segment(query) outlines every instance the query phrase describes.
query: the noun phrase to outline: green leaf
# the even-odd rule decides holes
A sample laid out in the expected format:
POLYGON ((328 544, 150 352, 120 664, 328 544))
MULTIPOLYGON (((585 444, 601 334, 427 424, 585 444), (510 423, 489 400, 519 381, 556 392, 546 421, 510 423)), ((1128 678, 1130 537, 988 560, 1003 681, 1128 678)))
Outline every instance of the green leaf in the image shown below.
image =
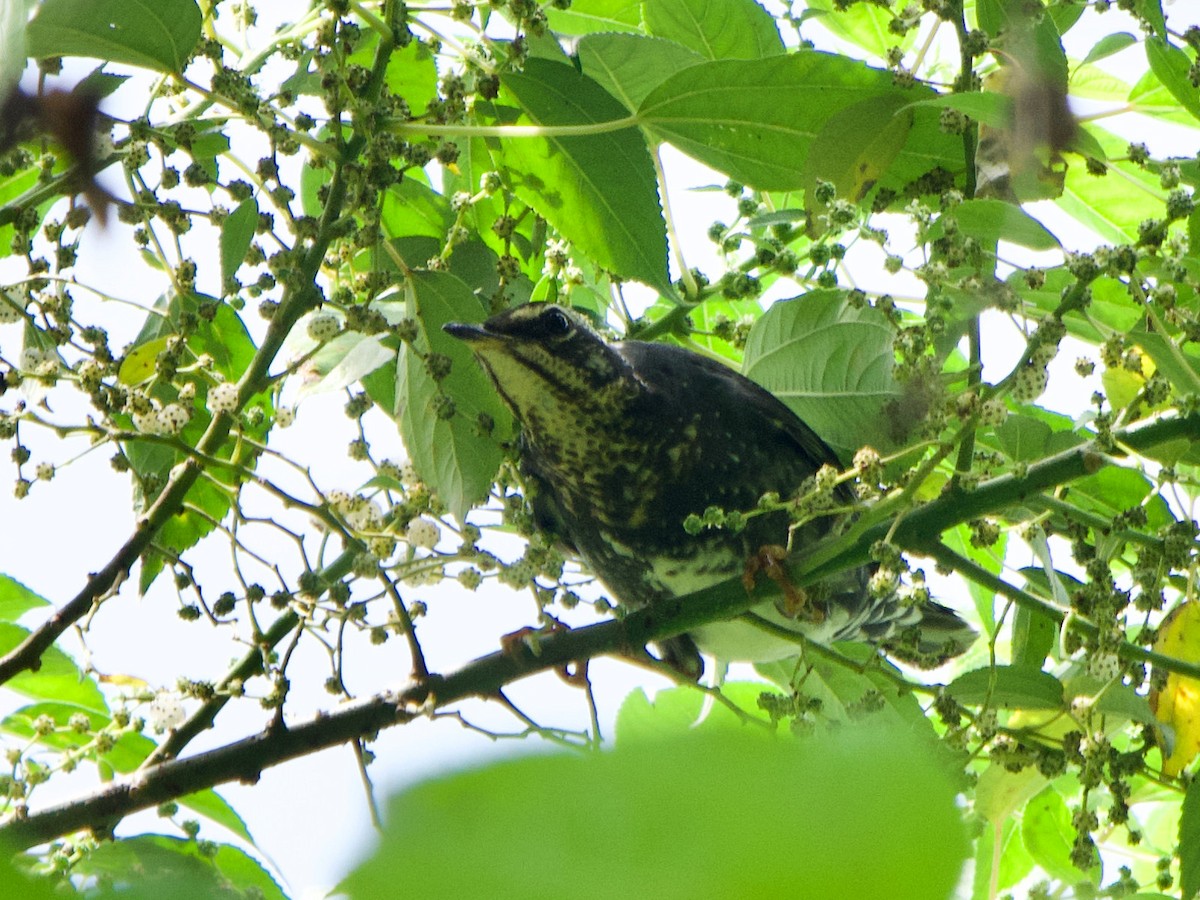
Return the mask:
POLYGON ((1047 784, 1047 779, 1037 771, 1036 767, 1027 767, 1017 772, 1011 772, 1002 764, 992 762, 981 773, 975 789, 975 811, 988 822, 1000 823, 1009 819, 1047 784))
POLYGON ((1059 240, 1039 222, 1018 206, 996 199, 975 199, 962 202, 943 215, 931 229, 930 240, 942 237, 945 218, 954 218, 963 233, 976 238, 985 246, 994 246, 996 241, 1001 240, 1036 250, 1051 250, 1060 248, 1059 240))
POLYGON ((1189 783, 1183 800, 1179 820, 1179 830, 1178 851, 1180 855, 1180 878, 1183 897, 1194 897, 1200 889, 1200 779, 1194 778, 1189 783))
POLYGON ((56 877, 36 873, 31 867, 22 867, 20 862, 32 862, 31 857, 20 857, 18 849, 8 847, 0 840, 0 884, 5 885, 6 895, 17 900, 61 900, 63 894, 59 891, 56 877))
MULTIPOLYGON (((16 675, 5 683, 5 687, 21 695, 39 700, 50 700, 73 704, 83 708, 107 714, 108 709, 106 701, 99 687, 91 677, 84 674, 66 653, 52 645, 40 655, 40 668, 35 671, 25 671, 16 675)), ((7 623, 0 623, 0 656, 12 651, 31 634, 27 629, 7 623)))
POLYGON ((577 52, 583 72, 625 105, 632 112, 636 112, 644 98, 670 75, 687 67, 703 62, 703 58, 694 51, 673 42, 641 35, 623 34, 596 34, 584 36, 579 42, 577 52))
POLYGON ((116 889, 106 896, 123 900, 154 900, 166 896, 183 900, 199 900, 232 894, 262 897, 266 900, 286 900, 286 895, 271 875, 255 860, 240 849, 226 844, 219 844, 211 856, 201 851, 195 840, 149 834, 99 843, 72 868, 76 876, 98 879, 116 889))
POLYGON ((1040 671, 1045 661, 1056 645, 1059 631, 1059 622, 1052 616, 1039 610, 1032 610, 1024 605, 1017 608, 1014 620, 1011 653, 1013 666, 1030 671, 1040 671))
POLYGON ((1086 65, 1108 57, 1121 51, 1138 41, 1135 36, 1126 32, 1118 32, 1105 35, 1094 45, 1084 58, 1081 65, 1086 65))
MULTIPOLYGON (((578 136, 516 138, 505 143, 501 154, 512 190, 597 264, 625 279, 638 280, 665 291, 670 291, 665 224, 659 203, 654 165, 640 131, 633 127, 578 136)), ((505 75, 502 80, 532 122, 543 125, 591 125, 627 119, 627 110, 598 84, 565 64, 530 58, 523 72, 505 75)))
POLYGON ((236 275, 245 258, 257 229, 259 212, 256 200, 252 197, 241 203, 226 219, 221 227, 220 254, 222 285, 229 283, 236 275))
POLYGON ((1130 331, 1129 338, 1153 360, 1155 366, 1171 383, 1174 388, 1182 395, 1200 393, 1200 356, 1196 353, 1192 344, 1181 346, 1173 339, 1156 332, 1149 331, 1140 325, 1130 331))
POLYGON ((224 827, 253 846, 254 841, 243 819, 229 803, 214 790, 210 789, 182 796, 177 799, 181 805, 224 827))
POLYGON ((916 423, 888 416, 887 409, 901 399, 901 389, 892 378, 894 332, 883 313, 872 308, 851 308, 840 290, 821 290, 787 301, 775 303, 752 327, 747 341, 742 372, 777 396, 845 459, 865 445, 888 449, 903 437, 902 429, 916 423))
POLYGON ((1064 708, 1064 693, 1062 684, 1050 674, 1013 666, 996 665, 984 667, 967 672, 952 681, 945 691, 963 705, 986 705, 992 708, 1013 709, 1049 709, 1056 710, 1064 708))
POLYGON ((201 11, 194 0, 44 0, 26 31, 28 55, 37 58, 60 56, 86 56, 172 73, 181 73, 200 37, 202 21, 201 11))
POLYGON ((397 367, 396 395, 401 434, 417 473, 437 494, 461 522, 469 509, 487 495, 503 456, 499 444, 511 433, 511 417, 466 345, 443 333, 442 326, 450 321, 479 322, 485 317, 481 302, 464 282, 447 273, 413 272, 406 285, 410 313, 418 322, 422 333, 416 346, 404 344, 397 367), (421 354, 433 351, 451 358, 451 373, 439 383, 432 380, 421 354), (433 405, 441 391, 453 399, 457 410, 448 420, 437 417, 433 405), (480 415, 490 417, 495 427, 490 435, 481 434, 478 423, 480 415))
MULTIPOLYGON (((831 182, 835 187, 838 197, 857 203, 879 182, 904 147, 912 125, 913 113, 905 97, 895 94, 886 94, 867 99, 839 111, 828 119, 812 142, 805 166, 805 206, 816 222, 823 211, 813 196, 813 190, 819 181, 831 182)), ((817 227, 816 232, 823 232, 825 228, 817 227)))
POLYGON ((1016 884, 1028 875, 1032 870, 1034 862, 1021 841, 1020 821, 1011 817, 995 822, 989 818, 976 840, 976 848, 973 898, 992 898, 992 870, 994 862, 999 864, 994 887, 1003 890, 1016 884), (999 852, 995 846, 997 839, 1000 843, 999 852))
MULTIPOLYGON (((105 712, 68 702, 42 701, 19 708, 8 715, 0 723, 0 729, 9 734, 28 740, 34 740, 50 748, 61 750, 80 748, 90 743, 95 735, 77 733, 71 726, 71 717, 86 714, 93 732, 98 731, 111 722, 110 716, 105 712), (33 724, 40 717, 47 717, 59 727, 57 731, 47 734, 39 734, 33 724)), ((98 755, 97 761, 108 778, 112 772, 128 773, 136 770, 157 746, 149 737, 139 733, 125 732, 107 749, 98 755)))
MULTIPOLYGON (((703 692, 690 685, 658 690, 651 700, 641 687, 627 695, 619 708, 614 726, 615 739, 618 749, 632 744, 656 742, 676 738, 682 733, 711 733, 715 731, 744 734, 748 731, 766 738, 773 737, 774 729, 749 729, 743 720, 723 704, 709 701, 703 692)), ((722 694, 751 716, 766 722, 765 715, 758 706, 758 698, 764 693, 780 693, 768 685, 758 682, 725 682, 719 688, 722 694)))
POLYGON ((1026 805, 1022 819, 1022 837, 1024 845, 1037 864, 1052 877, 1069 885, 1088 880, 1094 885, 1099 885, 1101 872, 1099 864, 1080 871, 1071 861, 1071 850, 1077 833, 1071 822, 1071 815, 1061 795, 1052 787, 1048 786, 1026 805))
MULTIPOLYGON (((1144 311, 1132 300, 1125 285, 1111 277, 1103 276, 1090 283, 1091 299, 1085 315, 1078 311, 1069 312, 1063 320, 1070 334, 1093 343, 1102 343, 1108 335, 1109 330, 1128 332, 1144 315, 1144 311)), ((1024 301, 1044 312, 1054 312, 1062 302, 1062 291, 1075 281, 1066 268, 1060 266, 1045 271, 1045 280, 1036 287, 1029 287, 1023 271, 1017 270, 1005 281, 1024 301)))
POLYGON ((1200 119, 1200 90, 1191 82, 1190 73, 1192 63, 1187 54, 1164 38, 1146 40, 1145 44, 1146 54, 1151 70, 1176 100, 1196 119, 1200 119))
POLYGON ((1136 13, 1143 17, 1151 24, 1154 34, 1159 37, 1166 36, 1167 30, 1161 0, 1134 0, 1133 8, 1136 13))
POLYGON ((395 360, 396 350, 385 345, 378 335, 365 335, 360 332, 345 331, 326 343, 309 359, 306 369, 313 377, 307 378, 297 394, 297 400, 315 394, 341 390, 359 382, 376 370, 395 360))
POLYGON ((815 16, 814 20, 836 37, 862 48, 877 59, 886 59, 890 49, 898 46, 904 50, 914 45, 915 31, 911 30, 903 36, 897 35, 891 28, 894 16, 891 10, 872 3, 861 3, 846 7, 835 0, 808 0, 805 6, 810 10, 822 13, 815 16))
MULTIPOLYGON (((756 671, 790 692, 797 690, 819 703, 819 720, 839 726, 847 725, 858 719, 865 705, 879 705, 872 717, 873 724, 893 731, 903 730, 915 737, 926 737, 938 753, 950 754, 946 749, 937 745, 935 732, 914 694, 901 691, 896 682, 888 678, 885 672, 866 668, 873 664, 874 650, 862 644, 844 644, 837 648, 864 666, 865 671, 855 671, 833 661, 817 658, 806 660, 802 673, 797 677, 796 660, 782 660, 776 663, 756 664, 756 671)), ((882 662, 895 676, 899 671, 889 662, 882 662)))
MULTIPOLYGON (((1007 539, 1003 534, 995 546, 984 548, 974 546, 970 540, 971 528, 966 524, 961 524, 947 531, 942 537, 946 545, 959 554, 965 556, 995 575, 999 575, 1002 569, 1007 539)), ((979 617, 988 634, 995 634, 998 627, 997 617, 997 593, 968 580, 967 587, 979 617)))
MULTIPOLYGON (((765 190, 790 190, 805 186, 810 146, 837 113, 880 97, 895 98, 896 109, 933 97, 932 91, 917 87, 906 89, 895 86, 889 73, 837 56, 810 50, 757 60, 725 60, 702 63, 672 75, 644 99, 638 117, 648 130, 694 158, 750 186, 765 190)), ((945 135, 939 136, 935 111, 915 111, 922 114, 895 166, 904 178, 913 178, 939 165, 951 170, 962 167, 960 146, 955 160, 945 135)))
POLYGON ((1143 507, 1146 513, 1149 528, 1155 530, 1176 521, 1169 506, 1160 494, 1154 491, 1153 483, 1138 470, 1109 464, 1093 474, 1072 482, 1063 496, 1068 502, 1086 511, 1095 513, 1107 519, 1112 519, 1130 509, 1143 507))
POLYGON ((642 19, 642 0, 573 0, 568 9, 559 9, 552 5, 545 9, 550 26, 556 32, 569 35, 588 34, 598 32, 640 32, 642 19))
POLYGON ((390 896, 401 882, 408 894, 428 899, 469 897, 512 898, 571 897, 577 900, 631 896, 673 900, 698 897, 886 897, 899 900, 948 896, 958 877, 967 848, 951 782, 927 746, 908 735, 868 723, 848 726, 831 735, 813 735, 802 742, 758 741, 723 733, 577 756, 544 756, 510 761, 421 784, 396 797, 389 805, 389 827, 375 856, 350 876, 342 886, 352 899, 390 896), (589 828, 562 828, 538 848, 538 865, 529 865, 528 838, 551 821, 570 821, 586 809, 589 828), (708 823, 681 838, 676 828, 663 828, 663 810, 675 807, 686 797, 688 821, 708 823), (620 835, 620 865, 596 849, 596 834, 620 835), (871 853, 862 854, 863 822, 871 822, 871 853), (805 852, 780 852, 781 842, 805 852), (915 834, 925 852, 914 853, 915 834))
MULTIPOLYGON (((1071 166, 1067 169, 1063 193, 1057 202, 1063 211, 1097 233, 1103 240, 1116 244, 1137 243, 1139 225, 1148 218, 1159 218, 1163 215, 1162 191, 1157 175, 1125 161, 1109 161, 1109 175, 1100 178, 1087 174, 1085 166, 1071 166)), ((1118 160, 1127 154, 1128 142, 1098 129, 1097 134, 1107 159, 1118 160)))
POLYGON ((383 198, 380 221, 385 235, 390 238, 413 236, 429 236, 443 241, 454 219, 447 198, 413 177, 407 177, 398 184, 389 187, 383 198))
POLYGON ((982 124, 999 129, 1008 129, 1012 124, 1013 104, 1012 99, 1006 95, 995 92, 969 92, 940 95, 934 99, 922 101, 916 105, 956 109, 982 124))
POLYGON ((8 575, 0 574, 0 622, 14 622, 29 610, 50 605, 50 601, 40 596, 20 582, 8 575))
MULTIPOLYGON (((413 40, 404 47, 395 47, 389 51, 385 80, 390 91, 397 97, 403 97, 412 116, 424 116, 431 102, 438 97, 438 75, 435 57, 426 41, 413 40)), ((361 64, 368 69, 372 66, 377 52, 377 37, 363 42, 353 56, 361 52, 363 56, 361 64)))
POLYGON ((654 0, 643 5, 643 12, 646 28, 651 35, 668 40, 689 48, 708 60, 727 59, 753 59, 782 54, 785 50, 774 17, 754 0, 654 0))

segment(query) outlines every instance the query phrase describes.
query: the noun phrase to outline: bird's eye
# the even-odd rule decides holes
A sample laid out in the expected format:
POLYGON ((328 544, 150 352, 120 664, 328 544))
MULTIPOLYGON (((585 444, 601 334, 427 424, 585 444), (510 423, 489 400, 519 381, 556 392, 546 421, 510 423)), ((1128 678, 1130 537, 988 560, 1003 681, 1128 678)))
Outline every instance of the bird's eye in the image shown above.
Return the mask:
POLYGON ((559 337, 567 334, 571 329, 571 321, 561 309, 551 307, 542 318, 542 324, 547 337, 559 337))

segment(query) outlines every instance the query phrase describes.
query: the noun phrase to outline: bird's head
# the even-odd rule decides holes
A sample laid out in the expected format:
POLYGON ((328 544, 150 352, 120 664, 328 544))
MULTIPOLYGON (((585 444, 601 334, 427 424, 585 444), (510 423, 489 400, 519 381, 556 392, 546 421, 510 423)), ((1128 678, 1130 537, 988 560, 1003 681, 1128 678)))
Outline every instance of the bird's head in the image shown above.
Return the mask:
POLYGON ((636 383, 628 363, 574 311, 551 304, 533 303, 502 312, 481 324, 450 323, 443 327, 451 335, 468 343, 491 377, 503 399, 536 442, 539 436, 565 429, 595 427, 609 416, 618 416, 636 383))

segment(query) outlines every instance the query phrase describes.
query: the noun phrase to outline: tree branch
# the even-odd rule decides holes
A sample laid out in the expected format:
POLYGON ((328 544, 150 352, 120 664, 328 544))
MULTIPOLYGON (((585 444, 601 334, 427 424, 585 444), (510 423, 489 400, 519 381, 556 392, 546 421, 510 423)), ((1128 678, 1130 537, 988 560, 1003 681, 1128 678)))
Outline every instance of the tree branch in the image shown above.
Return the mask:
MULTIPOLYGON (((769 579, 749 595, 736 578, 692 594, 629 613, 626 618, 539 638, 537 655, 525 644, 478 659, 448 676, 434 676, 397 694, 380 695, 323 715, 296 727, 276 725, 259 734, 197 756, 161 762, 84 797, 9 821, 0 827, 0 839, 20 849, 190 793, 235 780, 254 782, 264 769, 296 757, 377 732, 471 696, 492 697, 512 681, 594 656, 637 651, 649 642, 677 635, 711 622, 735 617, 782 592, 769 579)), ((890 534, 895 543, 937 556, 940 552, 937 537, 947 528, 1021 503, 1029 496, 1099 470, 1108 458, 1092 441, 1031 466, 1022 476, 1007 475, 985 483, 973 492, 950 494, 907 514, 901 522, 874 525, 845 546, 849 536, 829 541, 789 570, 795 586, 809 585, 837 571, 866 563, 872 544, 890 534)), ((1200 415, 1160 420, 1116 435, 1118 444, 1140 453, 1175 440, 1200 438, 1200 415)), ((1157 664, 1170 671, 1200 677, 1200 666, 1125 644, 1121 655, 1157 664)), ((974 580, 986 577, 986 584, 1007 596, 1024 593, 959 557, 951 562, 974 580)))

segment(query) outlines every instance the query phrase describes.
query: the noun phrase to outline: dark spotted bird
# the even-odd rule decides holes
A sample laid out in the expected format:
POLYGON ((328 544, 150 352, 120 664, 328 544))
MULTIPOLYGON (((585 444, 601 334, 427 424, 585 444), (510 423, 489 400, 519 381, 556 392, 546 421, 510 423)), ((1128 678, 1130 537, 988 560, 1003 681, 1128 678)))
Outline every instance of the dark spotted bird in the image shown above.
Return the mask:
MULTIPOLYGON (((747 517, 743 530, 684 528, 687 520, 714 506, 726 511, 753 511, 766 493, 791 496, 824 465, 841 468, 831 449, 775 396, 723 364, 677 346, 634 341, 608 343, 575 312, 551 304, 528 304, 500 313, 481 325, 451 323, 445 331, 469 344, 521 426, 520 461, 537 523, 570 545, 622 604, 633 608, 693 592, 744 574, 765 547, 788 544, 788 516, 781 511, 747 517)), ((864 566, 806 590, 756 608, 755 614, 819 642, 867 641, 925 663, 941 661, 964 650, 975 634, 950 610, 935 603, 904 605, 893 594, 872 598, 866 588, 872 569, 864 566)), ((722 660, 765 661, 798 654, 798 646, 742 619, 705 626, 689 635, 699 648, 722 660)), ((672 664, 694 674, 700 669, 694 647, 676 642, 663 648, 672 664)), ((832 519, 824 516, 804 525, 792 535, 791 547, 799 549, 828 532, 832 519)), ((845 485, 835 488, 834 503, 851 505, 854 494, 845 485)))

